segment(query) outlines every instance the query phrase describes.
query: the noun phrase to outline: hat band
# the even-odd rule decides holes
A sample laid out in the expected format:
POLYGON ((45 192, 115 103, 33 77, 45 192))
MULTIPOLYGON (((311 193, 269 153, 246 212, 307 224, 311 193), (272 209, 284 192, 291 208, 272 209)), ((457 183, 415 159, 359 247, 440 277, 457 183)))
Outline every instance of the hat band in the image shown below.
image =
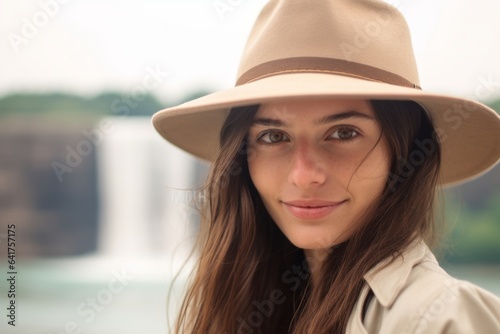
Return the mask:
POLYGON ((412 88, 421 89, 421 87, 394 73, 371 66, 363 64, 340 59, 321 57, 292 57, 273 60, 258 65, 248 70, 237 79, 236 86, 242 85, 257 80, 267 77, 287 73, 300 73, 304 72, 327 73, 348 76, 367 80, 376 81, 412 88))

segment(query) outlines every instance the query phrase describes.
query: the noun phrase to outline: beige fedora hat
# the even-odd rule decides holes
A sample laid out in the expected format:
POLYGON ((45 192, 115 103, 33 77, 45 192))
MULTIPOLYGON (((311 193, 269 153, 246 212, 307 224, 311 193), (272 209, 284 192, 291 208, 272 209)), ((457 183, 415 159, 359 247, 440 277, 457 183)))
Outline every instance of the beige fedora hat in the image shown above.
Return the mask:
POLYGON ((250 34, 240 62, 236 83, 234 87, 218 92, 157 112, 152 119, 155 129, 167 140, 184 150, 200 158, 211 162, 219 150, 219 132, 224 121, 232 107, 263 103, 279 99, 344 98, 410 100, 420 103, 426 110, 432 119, 442 145, 442 162, 441 177, 443 185, 457 184, 476 177, 490 169, 500 160, 500 116, 493 110, 478 102, 420 90, 418 74, 407 23, 399 11, 387 3, 377 0, 270 0, 260 13, 250 34))

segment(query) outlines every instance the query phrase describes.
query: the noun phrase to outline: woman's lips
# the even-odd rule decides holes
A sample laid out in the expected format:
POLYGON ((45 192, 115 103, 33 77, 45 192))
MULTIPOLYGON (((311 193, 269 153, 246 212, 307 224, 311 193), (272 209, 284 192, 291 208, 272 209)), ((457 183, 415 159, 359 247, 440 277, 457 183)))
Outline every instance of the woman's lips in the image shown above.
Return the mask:
POLYGON ((334 202, 319 200, 299 200, 295 201, 290 201, 282 202, 290 213, 296 217, 300 219, 321 219, 329 214, 341 205, 346 202, 346 200, 339 202, 334 202))

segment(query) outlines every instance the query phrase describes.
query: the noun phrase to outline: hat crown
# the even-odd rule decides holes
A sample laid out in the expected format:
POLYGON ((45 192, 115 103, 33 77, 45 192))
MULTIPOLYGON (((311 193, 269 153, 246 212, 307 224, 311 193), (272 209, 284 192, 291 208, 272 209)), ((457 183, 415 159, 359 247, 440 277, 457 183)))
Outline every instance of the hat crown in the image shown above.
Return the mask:
POLYGON ((402 14, 394 7, 382 1, 376 0, 317 0, 313 2, 302 0, 270 0, 260 13, 250 34, 239 65, 237 84, 241 84, 267 76, 288 72, 329 72, 391 83, 400 84, 386 79, 387 75, 396 75, 416 87, 420 84, 408 26, 402 14), (383 74, 371 76, 369 68, 383 74), (358 71, 354 65, 364 66, 358 71))

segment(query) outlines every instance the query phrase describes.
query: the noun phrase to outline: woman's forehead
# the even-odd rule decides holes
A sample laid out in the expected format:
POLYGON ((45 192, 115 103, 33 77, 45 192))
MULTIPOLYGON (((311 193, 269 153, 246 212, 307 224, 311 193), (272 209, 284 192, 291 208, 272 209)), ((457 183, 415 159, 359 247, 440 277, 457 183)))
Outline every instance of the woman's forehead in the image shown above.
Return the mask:
POLYGON ((306 119, 316 118, 327 115, 332 115, 338 113, 354 112, 363 114, 369 116, 376 117, 370 102, 368 100, 354 99, 311 99, 309 100, 288 100, 274 101, 262 104, 255 116, 255 118, 264 117, 270 117, 278 119, 294 119, 298 117, 306 119))

